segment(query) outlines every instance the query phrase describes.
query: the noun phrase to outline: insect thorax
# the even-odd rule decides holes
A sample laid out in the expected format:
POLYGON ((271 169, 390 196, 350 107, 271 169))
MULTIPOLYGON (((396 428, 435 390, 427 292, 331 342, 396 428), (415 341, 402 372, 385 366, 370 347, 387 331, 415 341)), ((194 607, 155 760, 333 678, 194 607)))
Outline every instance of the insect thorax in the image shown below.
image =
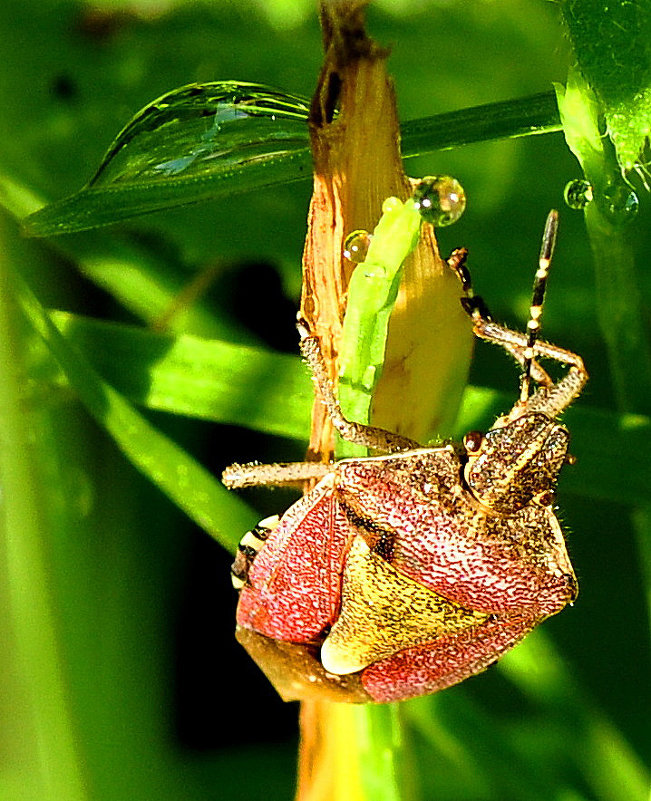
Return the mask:
POLYGON ((484 505, 503 514, 514 513, 535 498, 553 491, 560 470, 566 458, 569 439, 568 430, 540 412, 523 413, 513 420, 497 425, 487 432, 476 453, 470 454, 464 473, 467 484, 474 496, 484 505))

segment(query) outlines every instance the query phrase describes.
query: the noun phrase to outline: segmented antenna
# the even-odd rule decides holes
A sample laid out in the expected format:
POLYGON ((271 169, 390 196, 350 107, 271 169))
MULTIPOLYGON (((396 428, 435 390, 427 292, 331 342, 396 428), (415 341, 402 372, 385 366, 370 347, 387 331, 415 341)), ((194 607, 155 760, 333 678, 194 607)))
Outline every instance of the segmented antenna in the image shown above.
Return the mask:
POLYGON ((456 274, 462 286, 465 295, 460 299, 462 307, 473 320, 482 319, 489 321, 493 320, 491 314, 486 304, 481 296, 475 295, 472 283, 471 275, 466 263, 468 252, 466 248, 459 248, 454 250, 447 260, 448 265, 456 274))
POLYGON ((535 274, 529 320, 527 324, 527 343, 524 353, 524 362, 521 380, 520 401, 525 403, 529 397, 531 381, 531 372, 535 345, 539 335, 546 286, 558 228, 558 212, 552 209, 548 215, 543 236, 539 260, 539 266, 535 274))

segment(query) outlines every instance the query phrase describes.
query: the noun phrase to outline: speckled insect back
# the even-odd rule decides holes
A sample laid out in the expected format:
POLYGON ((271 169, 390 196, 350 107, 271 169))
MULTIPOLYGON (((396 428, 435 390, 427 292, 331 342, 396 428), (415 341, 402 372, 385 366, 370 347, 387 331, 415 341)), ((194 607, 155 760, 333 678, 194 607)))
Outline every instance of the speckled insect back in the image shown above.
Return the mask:
POLYGON ((545 618, 556 613, 577 596, 577 584, 553 505, 557 476, 567 458, 568 432, 555 418, 579 395, 588 378, 582 360, 574 353, 538 340, 544 294, 557 225, 557 212, 550 212, 545 230, 526 335, 494 323, 482 299, 474 296, 464 250, 455 251, 448 261, 463 287, 462 305, 471 316, 476 336, 501 346, 522 364, 520 396, 509 413, 499 418, 488 433, 470 432, 461 443, 427 448, 399 435, 345 419, 327 377, 318 341, 300 322, 301 348, 333 423, 343 438, 387 455, 341 460, 332 464, 232 465, 222 478, 228 487, 294 483, 313 478, 318 484, 279 518, 267 519, 244 537, 233 570, 234 585, 240 589, 236 635, 285 700, 312 698, 356 702, 390 702, 441 690, 485 669, 545 618), (540 365, 539 358, 548 358, 569 366, 565 375, 555 383, 540 365))

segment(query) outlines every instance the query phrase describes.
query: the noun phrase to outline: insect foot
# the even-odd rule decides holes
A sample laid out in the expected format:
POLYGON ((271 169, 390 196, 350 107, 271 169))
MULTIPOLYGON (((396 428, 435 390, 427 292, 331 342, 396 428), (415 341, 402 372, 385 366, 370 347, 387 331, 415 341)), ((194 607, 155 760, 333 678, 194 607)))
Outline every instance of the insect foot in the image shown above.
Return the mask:
POLYGON ((588 376, 578 355, 538 340, 543 298, 557 221, 553 211, 547 223, 534 289, 530 321, 525 335, 494 324, 483 300, 474 297, 464 252, 458 251, 449 262, 461 280, 463 306, 470 316, 477 336, 500 345, 522 365, 520 395, 510 412, 499 418, 487 433, 470 432, 461 443, 426 448, 387 432, 346 421, 329 384, 317 340, 300 325, 301 347, 331 416, 342 436, 374 448, 384 442, 385 455, 346 459, 330 464, 235 465, 224 472, 223 481, 230 488, 260 484, 284 484, 313 479, 318 483, 279 518, 267 519, 244 537, 232 573, 239 591, 236 636, 286 700, 313 698, 353 702, 389 702, 436 692, 484 670, 548 616, 557 613, 577 596, 577 584, 554 507, 554 489, 560 468, 567 461, 568 431, 555 419, 579 394, 588 376), (538 362, 545 357, 569 366, 565 375, 554 383, 538 362))

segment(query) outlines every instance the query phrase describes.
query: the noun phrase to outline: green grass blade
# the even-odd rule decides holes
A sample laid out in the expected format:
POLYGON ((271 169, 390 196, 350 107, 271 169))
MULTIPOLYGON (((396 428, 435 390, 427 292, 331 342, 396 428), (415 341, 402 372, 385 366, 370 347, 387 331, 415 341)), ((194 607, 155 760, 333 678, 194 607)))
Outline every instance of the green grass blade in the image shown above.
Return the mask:
MULTIPOLYGON (((155 324, 165 317, 187 285, 187 276, 179 272, 178 264, 161 256, 152 248, 137 242, 132 238, 96 231, 92 233, 84 232, 63 238, 51 239, 50 246, 57 254, 74 263, 81 274, 110 294, 121 305, 147 324, 155 324)), ((183 331, 205 337, 226 338, 238 341, 249 341, 252 337, 241 328, 236 328, 225 315, 219 316, 199 298, 171 317, 166 328, 172 331, 183 331)), ((0 174, 0 205, 18 221, 43 205, 43 200, 32 192, 22 183, 7 175, 0 174)))
POLYGON ((70 346, 24 283, 19 295, 22 308, 30 323, 42 338, 88 411, 111 436, 129 460, 194 520, 226 548, 234 549, 241 533, 253 522, 251 510, 234 495, 227 492, 217 480, 182 449, 162 434, 136 411, 125 399, 100 377, 81 354, 70 346))
MULTIPOLYGON (((275 93, 276 98, 287 98, 292 110, 279 127, 276 110, 243 121, 253 127, 252 133, 229 132, 243 122, 235 115, 244 113, 243 106, 231 103, 233 119, 220 121, 218 107, 224 103, 214 98, 216 84, 207 84, 202 87, 184 87, 169 93, 143 109, 119 134, 91 183, 73 196, 57 201, 30 215, 25 221, 26 232, 39 237, 80 231, 117 222, 154 211, 257 190, 261 188, 310 178, 312 161, 307 138, 307 112, 300 104, 308 102, 294 96, 275 93), (199 98, 189 95, 190 88, 199 90, 209 87, 199 98), (225 143, 214 138, 225 134, 225 143)), ((405 123, 403 127, 402 149, 404 158, 479 141, 521 136, 559 130, 561 125, 552 92, 499 103, 483 105, 405 123)), ((272 92, 262 87, 256 87, 259 94, 272 92)))
POLYGON ((309 428, 313 391, 306 369, 298 357, 218 340, 156 332, 138 327, 98 321, 90 318, 59 311, 50 313, 52 320, 69 341, 82 351, 103 379, 131 401, 145 407, 217 422, 239 425, 281 436, 303 439, 309 428))
POLYGON ((44 443, 39 436, 44 423, 37 410, 29 409, 24 397, 25 345, 21 322, 14 301, 14 277, 0 246, 0 363, 4 366, 0 385, 0 481, 1 491, 0 538, 0 636, 2 647, 3 696, 0 702, 2 718, 2 763, 0 773, 0 797, 20 801, 68 799, 72 801, 86 801, 85 770, 77 737, 75 711, 70 701, 65 661, 59 639, 48 543, 52 533, 47 498, 50 489, 43 486, 44 443))
POLYGON ((401 147, 405 158, 474 143, 560 131, 562 127, 554 93, 550 91, 516 99, 486 104, 406 122, 401 125, 401 147))
MULTIPOLYGON (((232 424, 303 441, 309 426, 312 390, 305 368, 299 358, 252 347, 186 335, 176 336, 120 324, 103 322, 63 312, 52 312, 51 317, 61 332, 85 357, 104 380, 132 402, 147 408, 224 423, 232 424)), ((650 495, 651 467, 647 455, 651 447, 651 421, 645 415, 623 414, 577 406, 565 413, 565 421, 572 435, 572 450, 579 460, 577 465, 564 471, 561 478, 561 490, 582 496, 637 505, 650 495)), ((467 387, 455 431, 457 438, 472 429, 485 430, 513 402, 509 394, 479 387, 467 387)), ((63 374, 55 381, 66 380, 63 374)))
POLYGON ((528 637, 525 645, 514 649, 499 662, 499 667, 524 694, 541 706, 548 717, 561 721, 575 741, 570 748, 571 757, 594 793, 594 797, 608 801, 645 801, 648 796, 650 777, 644 766, 616 727, 584 697, 567 666, 545 634, 538 630, 528 637))

